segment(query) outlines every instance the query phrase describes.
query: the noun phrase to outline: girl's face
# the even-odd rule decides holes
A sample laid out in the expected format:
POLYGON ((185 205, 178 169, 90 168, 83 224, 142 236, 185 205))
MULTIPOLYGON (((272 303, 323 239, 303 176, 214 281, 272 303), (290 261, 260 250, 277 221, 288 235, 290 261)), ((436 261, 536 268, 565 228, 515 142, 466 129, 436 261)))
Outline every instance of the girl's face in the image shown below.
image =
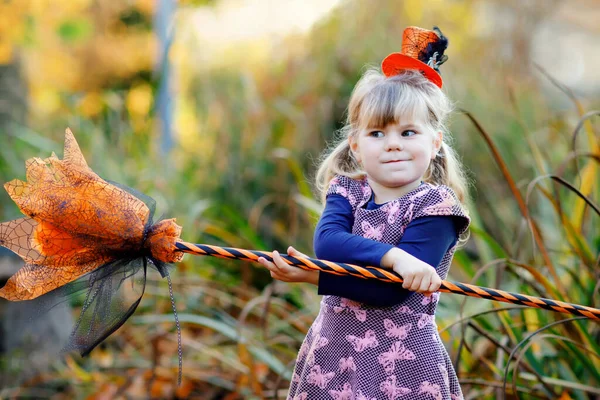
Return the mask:
POLYGON ((423 121, 406 119, 383 127, 362 129, 353 137, 349 138, 350 147, 357 161, 362 164, 371 185, 388 191, 397 189, 399 195, 418 186, 430 163, 440 149, 442 142, 442 133, 432 131, 423 121))

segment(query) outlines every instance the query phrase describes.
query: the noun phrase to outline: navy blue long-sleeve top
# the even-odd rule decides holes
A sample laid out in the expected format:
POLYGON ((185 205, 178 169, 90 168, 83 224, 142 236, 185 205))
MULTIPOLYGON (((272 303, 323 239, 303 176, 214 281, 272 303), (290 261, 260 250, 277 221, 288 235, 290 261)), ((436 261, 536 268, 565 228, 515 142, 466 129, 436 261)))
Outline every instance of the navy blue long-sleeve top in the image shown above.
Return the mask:
MULTIPOLYGON (((327 198, 325 209, 317 225, 314 236, 314 250, 317 258, 331 261, 362 265, 379 266, 382 257, 395 246, 351 234, 354 218, 351 205, 346 198, 337 194, 329 194, 327 198)), ((415 219, 408 224, 397 247, 432 266, 437 268, 446 252, 456 243, 461 222, 450 216, 428 216, 415 219)), ((318 293, 322 295, 335 295, 379 307, 387 307, 400 303, 414 293, 403 288, 400 284, 345 275, 337 275, 320 272, 319 278, 318 293)), ((366 205, 367 209, 375 209, 381 206, 375 203, 372 197, 366 205)))

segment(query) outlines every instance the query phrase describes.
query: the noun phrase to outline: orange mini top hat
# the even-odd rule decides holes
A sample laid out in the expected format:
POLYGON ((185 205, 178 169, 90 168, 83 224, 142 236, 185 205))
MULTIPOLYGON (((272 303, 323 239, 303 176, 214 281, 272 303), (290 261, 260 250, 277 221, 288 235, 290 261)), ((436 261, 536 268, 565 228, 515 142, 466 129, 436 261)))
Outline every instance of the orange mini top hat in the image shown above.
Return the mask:
POLYGON ((400 53, 392 53, 385 58, 382 63, 382 71, 387 78, 396 75, 404 70, 411 69, 417 69, 428 79, 441 88, 442 86, 442 80, 439 70, 439 65, 443 64, 449 57, 443 54, 448 45, 448 40, 442 33, 438 27, 434 27, 433 30, 429 30, 413 26, 406 28, 403 33, 402 45, 402 49, 400 53))

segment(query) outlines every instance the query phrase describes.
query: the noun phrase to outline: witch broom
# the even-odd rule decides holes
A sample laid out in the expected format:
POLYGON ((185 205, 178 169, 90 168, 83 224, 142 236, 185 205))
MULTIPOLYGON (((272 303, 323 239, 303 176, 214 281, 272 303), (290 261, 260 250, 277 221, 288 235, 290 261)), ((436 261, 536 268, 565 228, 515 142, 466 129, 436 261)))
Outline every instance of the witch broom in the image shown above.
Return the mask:
MULTIPOLYGON (((169 280, 169 288, 172 293, 167 264, 180 261, 185 253, 251 261, 257 261, 260 256, 273 261, 271 252, 188 243, 180 240, 181 227, 172 219, 153 222, 154 202, 148 197, 120 185, 106 182, 89 168, 71 131, 67 129, 63 161, 53 155, 47 159, 33 158, 26 162, 26 183, 16 179, 5 184, 7 192, 26 217, 0 224, 0 244, 17 254, 25 261, 25 265, 0 288, 0 297, 13 301, 31 300, 60 288, 68 294, 84 291, 86 296, 80 316, 66 348, 77 350, 84 356, 122 325, 135 311, 144 292, 147 268, 152 267, 169 280), (130 304, 124 304, 116 295, 126 284, 137 285, 138 298, 130 304)), ((456 282, 442 281, 440 291, 539 308, 600 320, 600 309, 548 299, 456 282)), ((314 259, 281 255, 288 264, 308 270, 316 270, 340 275, 347 274, 364 278, 401 283, 403 279, 393 271, 314 259)), ((180 370, 181 375, 181 348, 179 339, 180 370)))

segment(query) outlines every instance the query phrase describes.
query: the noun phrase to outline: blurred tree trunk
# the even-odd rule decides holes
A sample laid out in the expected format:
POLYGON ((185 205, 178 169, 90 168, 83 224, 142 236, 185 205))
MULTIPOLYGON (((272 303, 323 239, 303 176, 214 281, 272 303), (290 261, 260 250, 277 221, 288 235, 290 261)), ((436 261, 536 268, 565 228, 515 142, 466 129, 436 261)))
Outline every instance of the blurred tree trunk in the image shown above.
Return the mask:
MULTIPOLYGON (((4 183, 14 178, 14 167, 17 163, 16 156, 13 155, 14 144, 17 136, 15 130, 21 125, 25 123, 27 114, 27 96, 26 85, 21 75, 20 67, 20 63, 15 56, 12 61, 6 64, 0 64, 0 138, 2 145, 0 152, 0 182, 4 183)), ((5 201, 10 201, 5 194, 0 201, 0 220, 7 218, 8 207, 1 207, 5 201)), ((0 284, 2 284, 2 275, 0 275, 0 284)))
POLYGON ((157 97, 157 112, 159 120, 161 135, 161 154, 166 155, 171 149, 173 145, 173 109, 171 83, 171 64, 169 60, 169 52, 173 37, 172 33, 173 31, 172 22, 175 5, 173 0, 158 0, 158 6, 155 18, 155 29, 159 44, 158 60, 156 68, 156 74, 158 78, 159 85, 157 97))
MULTIPOLYGON (((51 363, 56 360, 62 347, 69 336, 72 319, 68 305, 64 303, 58 305, 50 312, 42 313, 36 302, 13 302, 0 298, 0 388, 16 386, 38 373, 46 371, 51 363)), ((11 149, 11 144, 17 137, 16 133, 20 126, 26 124, 27 114, 27 92, 25 83, 21 75, 19 62, 15 59, 12 63, 0 65, 0 138, 5 149, 11 149)), ((4 286, 9 277, 18 271, 23 266, 23 261, 7 249, 0 247, 0 287, 4 286)), ((4 167, 5 163, 0 160, 0 166, 4 167)), ((0 171, 13 174, 15 171, 0 171)), ((3 172, 0 176, 5 177, 3 172)))
POLYGON ((21 75, 18 61, 16 59, 12 62, 4 65, 0 65, 0 137, 5 141, 16 124, 21 124, 25 122, 27 112, 26 97, 26 89, 21 75))

